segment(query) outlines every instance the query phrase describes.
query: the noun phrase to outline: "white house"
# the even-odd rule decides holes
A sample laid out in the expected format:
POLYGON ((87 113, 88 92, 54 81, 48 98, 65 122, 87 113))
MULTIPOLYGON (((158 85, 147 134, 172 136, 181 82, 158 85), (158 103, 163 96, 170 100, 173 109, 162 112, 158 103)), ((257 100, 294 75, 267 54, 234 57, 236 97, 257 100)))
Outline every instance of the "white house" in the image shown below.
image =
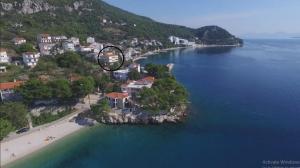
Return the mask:
POLYGON ((68 39, 67 38, 66 36, 53 36, 52 37, 51 36, 52 42, 56 43, 61 42, 68 39))
POLYGON ((52 43, 52 37, 48 34, 39 34, 37 37, 37 42, 40 43, 52 43))
POLYGON ((140 64, 134 63, 133 63, 129 65, 129 69, 130 71, 135 70, 140 73, 141 72, 141 68, 140 64))
POLYGON ((171 36, 168 38, 171 43, 174 43, 175 39, 174 41, 175 36, 171 36))
POLYGON ((138 38, 133 38, 130 42, 131 47, 132 46, 135 46, 139 44, 139 42, 138 38))
POLYGON ((119 61, 119 56, 113 52, 107 52, 103 54, 102 55, 100 58, 101 59, 106 63, 111 64, 115 63, 119 61))
POLYGON ((20 45, 26 43, 26 39, 21 37, 17 37, 13 38, 13 43, 16 45, 20 45))
POLYGON ((39 50, 41 55, 51 55, 51 52, 52 48, 56 45, 53 43, 39 43, 39 50))
POLYGON ((80 52, 91 52, 92 50, 93 49, 89 46, 80 46, 80 52))
POLYGON ((111 92, 113 93, 109 93, 105 95, 105 96, 109 102, 110 106, 113 108, 118 108, 122 109, 126 108, 129 104, 129 98, 128 93, 123 93, 111 92))
POLYGON ((62 44, 64 50, 67 51, 75 51, 75 46, 73 42, 69 41, 64 41, 62 44))
POLYGON ((0 66, 0 73, 5 73, 6 71, 6 66, 0 66))
POLYGON ((86 43, 90 43, 90 44, 95 42, 95 38, 91 37, 88 37, 86 41, 88 42, 86 43))
POLYGON ((115 78, 118 80, 127 80, 129 71, 129 69, 121 69, 123 70, 118 70, 113 72, 114 79, 115 78))
POLYGON ((155 78, 153 77, 146 77, 142 79, 137 81, 132 81, 126 84, 124 84, 121 86, 122 92, 127 93, 131 97, 136 97, 139 92, 144 88, 151 88, 155 80, 155 78))
POLYGON ((103 49, 104 45, 100 43, 95 42, 93 43, 92 43, 88 46, 93 50, 91 51, 98 54, 102 49, 103 49))
POLYGON ((127 60, 131 60, 134 52, 134 49, 132 48, 128 48, 125 52, 125 59, 127 60))
POLYGON ((26 52, 22 54, 24 64, 27 66, 32 68, 36 66, 40 56, 40 53, 34 52, 26 52))
MULTIPOLYGON (((174 36, 170 36, 169 38, 170 42, 176 45, 182 44, 181 43, 181 39, 182 40, 185 40, 183 41, 182 42, 186 43, 184 42, 186 42, 185 39, 182 39, 178 37, 174 36)), ((187 40, 187 42, 188 42, 188 41, 187 40)))
POLYGON ((75 37, 72 37, 68 40, 72 42, 75 46, 80 45, 80 42, 79 38, 75 37))
POLYGON ((6 49, 2 48, 0 48, 0 63, 9 63, 10 61, 10 59, 7 54, 6 49))

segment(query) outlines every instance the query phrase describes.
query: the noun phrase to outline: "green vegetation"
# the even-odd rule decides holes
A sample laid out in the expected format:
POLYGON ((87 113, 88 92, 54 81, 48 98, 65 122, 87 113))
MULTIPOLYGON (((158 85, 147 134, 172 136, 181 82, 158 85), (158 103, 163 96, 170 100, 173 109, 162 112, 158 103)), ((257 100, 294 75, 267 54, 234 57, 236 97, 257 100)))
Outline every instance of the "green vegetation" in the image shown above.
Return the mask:
POLYGON ((200 40, 197 42, 207 44, 228 45, 243 44, 243 42, 241 39, 237 38, 236 38, 223 28, 216 26, 206 26, 195 30, 195 34, 200 40))
MULTIPOLYGON (((53 34, 79 37, 82 42, 87 36, 93 36, 102 41, 108 41, 113 43, 118 42, 124 39, 128 39, 136 37, 140 39, 155 39, 161 41, 164 45, 165 48, 173 45, 168 42, 168 37, 173 35, 191 40, 196 36, 199 38, 199 42, 204 43, 219 43, 219 39, 223 43, 227 41, 232 42, 232 39, 228 38, 227 33, 222 33, 223 29, 216 33, 216 38, 210 41, 209 42, 203 34, 207 30, 211 30, 208 34, 214 34, 214 27, 205 27, 198 30, 182 26, 159 23, 149 18, 136 15, 108 4, 103 1, 97 0, 82 1, 85 3, 80 7, 77 10, 73 8, 72 11, 68 11, 65 6, 73 7, 74 0, 66 0, 62 1, 58 0, 47 0, 42 1, 55 8, 38 12, 33 14, 25 14, 19 13, 20 9, 18 7, 22 5, 23 0, 18 0, 13 10, 9 11, 3 11, 3 15, 0 16, 0 29, 2 33, 1 42, 6 46, 10 46, 6 43, 16 36, 21 36, 26 38, 30 42, 34 43, 36 40, 36 34, 46 32, 53 34), (112 20, 112 23, 103 24, 101 19, 106 19, 108 22, 112 20), (21 23, 22 27, 15 26, 16 23, 21 23), (125 26, 121 24, 125 22, 125 26)), ((8 3, 12 3, 9 0, 8 3)), ((41 4, 38 3, 37 6, 41 4)), ((34 7, 35 5, 30 6, 34 7)))
POLYGON ((141 75, 137 70, 133 70, 128 73, 128 78, 131 80, 137 80, 141 79, 141 75))
POLYGON ((64 99, 68 99, 72 97, 72 91, 70 85, 70 84, 67 80, 61 79, 57 79, 59 80, 55 80, 48 83, 48 86, 51 88, 52 92, 53 97, 52 95, 52 97, 63 100, 64 99))
POLYGON ((139 101, 143 108, 144 109, 148 111, 154 112, 158 112, 162 110, 164 111, 168 111, 172 108, 174 108, 178 107, 187 103, 187 100, 188 94, 184 87, 178 83, 175 79, 171 78, 164 78, 156 81, 152 87, 153 88, 146 88, 141 92, 139 96, 140 96, 139 101))
POLYGON ((51 72, 56 70, 58 66, 55 59, 51 57, 41 57, 38 62, 37 66, 35 66, 33 70, 35 71, 33 72, 40 72, 42 71, 50 73, 51 72))
POLYGON ((0 118, 0 140, 1 140, 5 137, 12 131, 14 130, 14 128, 11 123, 10 121, 0 118))
POLYGON ((77 53, 73 52, 66 52, 66 53, 59 55, 55 56, 55 64, 57 64, 60 69, 68 73, 75 73, 79 74, 83 76, 88 76, 92 74, 99 74, 101 71, 98 65, 97 65, 93 62, 88 61, 87 59, 77 53))
POLYGON ((145 66, 145 70, 149 73, 147 74, 156 78, 163 78, 170 77, 170 75, 168 67, 164 65, 163 65, 148 64, 145 66))
POLYGON ((144 109, 148 111, 154 112, 165 111, 170 111, 171 108, 175 108, 186 104, 187 102, 188 94, 184 87, 177 82, 175 78, 171 76, 169 72, 167 67, 163 65, 159 65, 149 64, 145 66, 147 71, 149 75, 156 77, 157 79, 153 85, 152 88, 146 88, 141 91, 139 95, 139 99, 138 100, 142 107, 144 109))
POLYGON ((28 114, 28 110, 26 106, 21 103, 18 103, 11 102, 7 103, 4 103, 0 105, 0 130, 1 134, 0 135, 0 139, 1 139, 7 135, 10 132, 16 129, 19 129, 23 127, 28 126, 28 121, 27 123, 26 115, 28 114))
POLYGON ((105 74, 102 74, 101 77, 94 77, 96 85, 97 86, 98 86, 101 91, 104 92, 107 90, 108 86, 108 85, 111 81, 109 76, 105 74))
POLYGON ((78 53, 72 52, 67 52, 63 54, 57 56, 57 64, 61 67, 66 68, 70 68, 80 66, 82 64, 82 60, 80 56, 80 55, 76 54, 78 53))
POLYGON ((43 113, 39 116, 38 117, 36 116, 32 116, 32 120, 33 126, 37 126, 52 122, 61 118, 71 113, 72 112, 69 108, 68 110, 66 110, 62 112, 57 113, 56 115, 49 113, 43 113))
POLYGON ((92 77, 83 77, 83 78, 77 81, 76 81, 72 84, 67 80, 63 79, 59 79, 51 81, 47 83, 43 83, 43 82, 37 79, 31 79, 29 80, 17 90, 22 95, 25 102, 25 103, 29 104, 37 100, 47 100, 51 99, 68 100, 73 97, 75 98, 80 97, 78 98, 83 97, 90 93, 94 91, 94 87, 95 85, 94 81, 92 77))
POLYGON ((98 119, 102 116, 107 112, 109 112, 111 108, 110 107, 108 100, 104 99, 102 99, 97 105, 93 105, 91 106, 92 116, 96 118, 97 119, 98 119))
POLYGON ((26 44, 22 44, 16 49, 17 53, 22 54, 20 53, 27 52, 36 52, 37 51, 33 45, 28 43, 24 43, 26 44))
POLYGON ((19 88, 18 91, 22 96, 24 100, 26 103, 30 103, 37 100, 43 100, 52 98, 52 92, 50 87, 46 84, 37 79, 33 79, 26 81, 26 83, 19 88))
POLYGON ((90 93, 94 91, 95 87, 95 82, 93 78, 91 77, 85 77, 79 80, 74 82, 72 86, 73 96, 78 97, 83 97, 90 93))
POLYGON ((7 72, 5 73, 0 73, 0 82, 4 82, 13 81, 15 79, 16 79, 21 75, 25 73, 25 70, 19 66, 12 64, 6 65, 8 64, 0 64, 0 66, 6 66, 7 68, 7 72))

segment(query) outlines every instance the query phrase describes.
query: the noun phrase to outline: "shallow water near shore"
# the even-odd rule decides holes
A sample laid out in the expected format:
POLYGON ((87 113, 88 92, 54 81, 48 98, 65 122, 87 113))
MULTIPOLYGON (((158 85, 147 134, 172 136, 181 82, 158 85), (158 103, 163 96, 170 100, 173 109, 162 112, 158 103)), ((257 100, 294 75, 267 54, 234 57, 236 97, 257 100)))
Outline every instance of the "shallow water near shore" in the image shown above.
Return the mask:
POLYGON ((181 49, 157 54, 145 60, 140 60, 141 63, 156 63, 163 64, 174 63, 173 73, 178 81, 186 87, 190 94, 191 107, 189 116, 184 123, 178 124, 155 125, 143 126, 139 125, 133 126, 110 126, 102 125, 81 131, 62 140, 41 151, 12 164, 8 167, 37 168, 65 168, 69 167, 76 168, 88 168, 99 167, 103 168, 120 167, 134 167, 157 168, 172 167, 176 168, 187 167, 217 167, 248 168, 267 166, 262 163, 266 160, 300 160, 300 47, 300 40, 296 39, 289 40, 246 40, 243 48, 231 48, 181 49))

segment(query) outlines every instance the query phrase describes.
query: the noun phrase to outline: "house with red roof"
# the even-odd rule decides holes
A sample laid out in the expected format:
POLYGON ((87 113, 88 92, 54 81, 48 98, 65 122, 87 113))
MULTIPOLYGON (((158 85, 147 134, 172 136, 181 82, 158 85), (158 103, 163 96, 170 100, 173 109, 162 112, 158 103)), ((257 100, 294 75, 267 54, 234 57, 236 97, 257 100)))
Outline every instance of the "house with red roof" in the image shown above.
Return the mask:
POLYGON ((128 107, 129 103, 129 97, 128 93, 124 93, 112 92, 113 93, 109 93, 105 95, 105 96, 109 102, 110 106, 113 108, 118 108, 123 109, 127 107, 128 107))
POLYGON ((11 100, 15 100, 20 98, 20 96, 19 95, 15 93, 15 89, 17 88, 25 82, 23 81, 15 81, 13 82, 8 82, 0 83, 0 95, 1 101, 11 100))

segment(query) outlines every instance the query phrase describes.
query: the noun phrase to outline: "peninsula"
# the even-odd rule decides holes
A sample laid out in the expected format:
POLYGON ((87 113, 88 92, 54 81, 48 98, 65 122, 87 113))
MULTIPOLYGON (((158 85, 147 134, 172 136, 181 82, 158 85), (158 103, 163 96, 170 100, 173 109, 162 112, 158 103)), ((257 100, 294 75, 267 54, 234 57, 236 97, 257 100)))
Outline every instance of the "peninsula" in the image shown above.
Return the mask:
MULTIPOLYGON (((81 1, 75 0, 12 0, 0 0, 0 28, 1 32, 0 45, 0 92, 1 97, 0 112, 1 166, 16 160, 84 127, 92 125, 98 122, 108 124, 150 124, 175 123, 180 122, 185 118, 188 105, 188 94, 185 88, 177 82, 171 71, 173 64, 165 65, 156 65, 152 64, 140 65, 135 61, 157 52, 163 52, 173 49, 189 47, 238 47, 243 45, 243 41, 219 26, 206 26, 196 29, 175 25, 160 23, 146 17, 139 16, 112 6, 102 1, 96 0, 81 1), (101 69, 97 63, 99 52, 107 46, 115 46, 124 52, 124 65, 118 70, 111 72, 101 69), (67 129, 61 131, 62 126, 67 129)), ((110 51, 106 59, 112 63, 116 63, 118 56, 110 51)))

